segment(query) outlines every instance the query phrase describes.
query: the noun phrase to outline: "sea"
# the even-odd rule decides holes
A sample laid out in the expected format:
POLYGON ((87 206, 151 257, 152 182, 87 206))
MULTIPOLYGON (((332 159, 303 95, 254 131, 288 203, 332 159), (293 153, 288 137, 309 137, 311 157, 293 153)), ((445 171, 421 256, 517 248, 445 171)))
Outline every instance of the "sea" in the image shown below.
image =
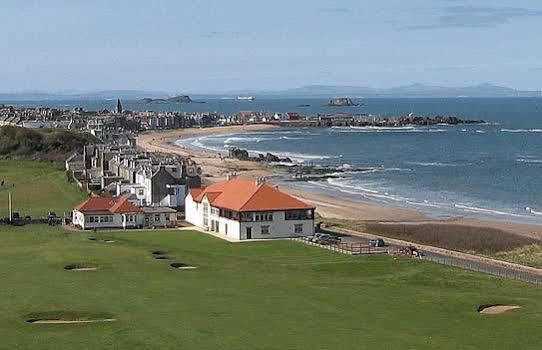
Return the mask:
MULTIPOLYGON (((206 111, 230 114, 245 110, 276 112, 299 112, 306 115, 327 114, 342 112, 393 117, 413 113, 419 116, 449 115, 465 119, 485 120, 486 123, 467 125, 406 126, 397 128, 353 127, 284 129, 236 134, 205 136, 178 141, 178 145, 226 153, 230 147, 240 147, 253 153, 268 152, 284 157, 289 157, 296 163, 310 165, 331 165, 342 169, 336 177, 317 181, 286 183, 297 188, 353 200, 419 210, 434 218, 443 218, 459 216, 527 223, 542 224, 542 98, 404 98, 360 99, 363 105, 350 107, 328 107, 326 99, 276 99, 245 101, 210 99, 191 104, 158 104, 150 105, 127 101, 123 102, 125 109, 141 110, 202 112, 206 111)), ((27 106, 45 106, 66 108, 81 107, 90 110, 113 107, 116 101, 29 101, 12 103, 27 106)))

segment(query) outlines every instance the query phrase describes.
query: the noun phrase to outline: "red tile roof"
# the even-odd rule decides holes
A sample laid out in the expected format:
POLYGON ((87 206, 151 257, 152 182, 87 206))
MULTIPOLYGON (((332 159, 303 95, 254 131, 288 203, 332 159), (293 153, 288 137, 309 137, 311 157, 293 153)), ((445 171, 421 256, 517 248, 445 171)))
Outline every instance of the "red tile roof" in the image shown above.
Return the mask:
POLYGON ((224 181, 213 184, 205 188, 191 189, 190 192, 194 201, 199 202, 206 196, 212 206, 241 212, 252 211, 294 210, 307 210, 315 208, 267 184, 259 184, 253 181, 238 179, 231 179, 233 180, 224 181))
POLYGON ((124 213, 141 212, 140 208, 131 203, 127 198, 121 197, 94 197, 89 199, 75 207, 75 209, 83 213, 88 212, 101 212, 108 211, 112 213, 124 213))

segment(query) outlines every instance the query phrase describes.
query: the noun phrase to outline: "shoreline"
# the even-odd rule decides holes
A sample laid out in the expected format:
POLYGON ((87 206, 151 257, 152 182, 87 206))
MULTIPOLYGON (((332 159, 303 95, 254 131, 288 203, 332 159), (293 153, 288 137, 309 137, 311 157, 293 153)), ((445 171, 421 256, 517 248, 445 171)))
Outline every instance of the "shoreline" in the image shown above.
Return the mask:
MULTIPOLYGON (((515 233, 533 238, 542 239, 542 225, 483 219, 459 216, 442 219, 434 219, 418 210, 387 206, 368 202, 345 199, 330 195, 317 193, 282 184, 284 191, 317 207, 317 213, 324 218, 348 220, 393 222, 414 224, 451 224, 475 227, 487 227, 515 233)), ((239 176, 254 179, 263 176, 273 179, 273 177, 285 173, 279 169, 271 167, 264 163, 225 158, 217 152, 195 149, 190 147, 178 146, 174 144, 177 140, 204 136, 278 129, 280 126, 265 124, 203 128, 178 129, 172 130, 147 132, 140 134, 137 138, 137 145, 145 150, 150 151, 175 154, 193 159, 202 168, 204 175, 202 181, 205 185, 225 179, 230 174, 235 173, 239 176)))

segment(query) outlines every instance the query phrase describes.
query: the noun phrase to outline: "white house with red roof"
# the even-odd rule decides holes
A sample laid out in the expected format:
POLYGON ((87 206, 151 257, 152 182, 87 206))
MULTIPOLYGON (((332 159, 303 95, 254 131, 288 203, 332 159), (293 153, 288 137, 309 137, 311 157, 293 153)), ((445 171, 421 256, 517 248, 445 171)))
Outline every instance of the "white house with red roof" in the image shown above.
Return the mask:
POLYGON ((315 207, 307 204, 263 182, 238 179, 231 179, 216 183, 204 188, 195 188, 190 190, 185 200, 185 213, 186 221, 194 225, 210 231, 224 235, 235 240, 294 237, 312 235, 314 231, 314 219, 315 207))
POLYGON ((129 229, 147 227, 170 227, 176 225, 176 210, 165 207, 139 207, 135 205, 125 196, 119 197, 94 197, 87 200, 74 208, 73 213, 73 224, 82 229, 129 229))

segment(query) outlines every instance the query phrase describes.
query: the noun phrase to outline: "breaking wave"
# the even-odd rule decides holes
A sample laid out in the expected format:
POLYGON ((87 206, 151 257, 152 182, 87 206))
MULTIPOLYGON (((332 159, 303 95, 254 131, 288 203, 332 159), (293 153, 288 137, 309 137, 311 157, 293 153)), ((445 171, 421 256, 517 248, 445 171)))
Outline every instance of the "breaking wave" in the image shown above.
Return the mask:
POLYGON ((397 127, 381 127, 371 126, 363 127, 351 126, 349 127, 331 127, 332 131, 344 133, 437 133, 446 132, 449 131, 444 129, 426 128, 420 128, 411 126, 397 127))
POLYGON ((513 133, 542 133, 542 129, 501 129, 500 131, 502 132, 513 133))
POLYGON ((490 209, 471 206, 460 204, 455 204, 454 207, 468 212, 485 214, 503 216, 516 217, 529 218, 529 216, 517 214, 511 212, 507 212, 503 211, 490 209))
POLYGON ((434 162, 406 162, 407 164, 416 165, 424 167, 451 167, 462 166, 471 165, 469 164, 452 163, 434 162))

